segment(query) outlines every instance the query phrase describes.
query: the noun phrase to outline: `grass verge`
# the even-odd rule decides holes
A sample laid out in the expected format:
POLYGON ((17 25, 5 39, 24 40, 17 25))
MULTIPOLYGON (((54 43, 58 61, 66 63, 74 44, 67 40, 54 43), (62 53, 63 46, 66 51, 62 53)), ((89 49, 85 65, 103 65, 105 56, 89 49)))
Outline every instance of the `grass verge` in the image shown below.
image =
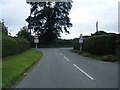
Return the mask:
POLYGON ((35 50, 30 50, 32 49, 28 50, 27 51, 17 55, 7 57, 2 59, 2 88, 9 88, 13 86, 17 81, 21 80, 24 75, 25 72, 34 64, 42 57, 42 52, 40 51, 39 50, 37 54, 35 50))
POLYGON ((74 49, 70 51, 73 51, 71 52, 77 53, 85 57, 89 57, 93 58, 97 60, 100 60, 108 62, 113 62, 118 61, 117 57, 112 55, 94 55, 88 52, 83 52, 85 51, 81 52, 80 50, 76 50, 74 49))

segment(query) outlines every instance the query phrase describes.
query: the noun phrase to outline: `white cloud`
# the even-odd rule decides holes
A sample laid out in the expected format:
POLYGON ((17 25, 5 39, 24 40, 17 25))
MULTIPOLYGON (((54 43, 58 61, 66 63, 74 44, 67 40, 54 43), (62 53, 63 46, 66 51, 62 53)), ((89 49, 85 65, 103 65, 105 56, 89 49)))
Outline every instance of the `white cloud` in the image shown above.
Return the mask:
POLYGON ((29 10, 30 6, 24 1, 26 0, 15 0, 17 1, 13 0, 9 1, 4 0, 3 2, 2 0, 2 19, 4 19, 5 23, 5 24, 8 28, 10 32, 11 30, 12 35, 16 35, 17 33, 20 29, 20 28, 26 24, 28 23, 24 20, 29 16, 30 8, 29 10))
MULTIPOLYGON (((71 27, 69 31, 70 31, 70 34, 66 35, 66 34, 62 34, 62 38, 75 38, 75 37, 79 37, 79 35, 80 33, 83 33, 83 35, 90 35, 90 34, 95 32, 95 22, 98 20, 99 23, 99 29, 103 29, 103 30, 106 30, 106 32, 117 32, 118 31, 118 2, 119 0, 73 0, 73 6, 70 12, 70 18, 71 18, 71 21, 73 23, 73 27, 71 27)), ((1 0, 1 2, 0 2, 0 8, 2 8, 2 13, 1 13, 1 9, 0 9, 0 14, 2 14, 2 17, 0 17, 1 20, 3 18, 5 20, 5 23, 9 27, 9 30, 11 30, 12 35, 15 35, 20 29, 19 28, 21 28, 22 26, 26 24, 26 21, 25 20, 29 16, 29 13, 30 11, 29 11, 30 5, 29 5, 26 3, 26 0, 1 0)))
POLYGON ((107 32, 113 32, 117 33, 118 31, 118 0, 73 0, 73 6, 70 12, 71 22, 73 23, 73 27, 70 30, 71 35, 68 35, 68 37, 65 35, 63 35, 63 38, 73 38, 73 36, 76 37, 76 34, 78 38, 81 32, 83 35, 90 35, 90 34, 95 32, 95 24, 97 20, 99 23, 99 30, 105 30, 107 32))

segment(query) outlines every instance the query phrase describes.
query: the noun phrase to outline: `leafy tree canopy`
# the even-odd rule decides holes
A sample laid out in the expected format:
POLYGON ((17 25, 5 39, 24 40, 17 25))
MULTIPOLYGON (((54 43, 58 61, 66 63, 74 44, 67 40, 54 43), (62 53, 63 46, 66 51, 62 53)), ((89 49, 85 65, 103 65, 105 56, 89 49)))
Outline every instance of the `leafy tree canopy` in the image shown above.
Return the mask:
POLYGON ((17 35, 18 37, 28 39, 26 40, 30 41, 30 36, 31 36, 29 32, 28 31, 28 27, 27 26, 23 26, 20 30, 17 35))
POLYGON ((3 31, 1 32, 5 34, 8 35, 8 29, 4 24, 4 22, 0 22, 0 31, 3 31))
POLYGON ((31 3, 27 3, 30 4, 32 6, 31 11, 31 15, 25 20, 29 23, 28 27, 32 29, 34 28, 34 32, 38 32, 40 34, 41 38, 43 38, 46 40, 44 41, 49 41, 49 43, 52 43, 53 40, 59 36, 60 36, 60 32, 63 32, 63 30, 68 33, 70 32, 66 29, 72 27, 72 24, 70 23, 69 12, 70 11, 72 6, 70 2, 29 2, 31 3))

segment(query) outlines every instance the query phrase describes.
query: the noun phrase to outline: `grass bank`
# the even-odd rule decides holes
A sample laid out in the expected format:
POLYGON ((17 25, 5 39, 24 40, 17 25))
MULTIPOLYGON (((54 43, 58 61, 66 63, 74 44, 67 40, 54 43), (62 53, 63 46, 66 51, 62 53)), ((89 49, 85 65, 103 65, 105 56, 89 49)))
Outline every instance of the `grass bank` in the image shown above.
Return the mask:
POLYGON ((118 61, 117 56, 112 55, 108 54, 109 55, 98 55, 92 54, 88 52, 83 51, 82 53, 80 50, 76 50, 74 49, 70 51, 73 51, 71 52, 77 53, 85 57, 90 57, 95 59, 98 60, 109 62, 113 62, 118 61))
POLYGON ((39 51, 38 52, 36 55, 36 51, 31 49, 29 50, 26 51, 26 52, 16 55, 7 57, 2 59, 2 87, 4 88, 8 88, 12 87, 15 83, 23 78, 25 72, 34 64, 42 57, 42 53, 43 52, 39 51))

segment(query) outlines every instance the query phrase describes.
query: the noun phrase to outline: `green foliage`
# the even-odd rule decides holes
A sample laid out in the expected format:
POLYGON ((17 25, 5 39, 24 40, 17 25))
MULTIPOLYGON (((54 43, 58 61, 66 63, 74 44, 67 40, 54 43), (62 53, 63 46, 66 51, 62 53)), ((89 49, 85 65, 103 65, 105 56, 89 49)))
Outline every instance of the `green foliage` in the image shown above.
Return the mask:
POLYGON ((16 38, 19 48, 20 48, 19 51, 20 52, 24 51, 30 48, 30 44, 28 40, 23 38, 16 38))
POLYGON ((92 34, 92 36, 99 35, 103 35, 108 34, 104 31, 97 31, 99 32, 94 32, 96 33, 92 34))
POLYGON ((2 56, 4 57, 5 56, 12 55, 16 53, 18 53, 19 48, 18 44, 16 40, 10 37, 3 34, 2 37, 2 56))
MULTIPOLYGON (((92 54, 105 55, 110 54, 115 55, 116 53, 116 42, 118 35, 114 34, 105 34, 107 35, 102 35, 92 36, 84 39, 83 48, 84 51, 89 52, 92 54)), ((77 38, 74 45, 74 49, 75 49, 79 50, 80 46, 79 42, 78 44, 78 40, 77 38)))
POLYGON ((23 26, 19 32, 18 31, 17 37, 21 38, 25 38, 26 39, 29 41, 31 41, 30 37, 31 39, 31 35, 29 31, 28 33, 28 27, 27 26, 23 26))
POLYGON ((117 38, 117 35, 113 35, 109 34, 111 35, 105 35, 93 36, 89 38, 87 38, 84 40, 83 49, 83 50, 91 53, 92 54, 97 54, 101 55, 112 54, 114 55, 115 54, 116 46, 116 42, 115 42, 117 38))
POLYGON ((120 35, 119 33, 116 41, 117 47, 119 47, 120 45, 120 35))
MULTIPOLYGON (((47 44, 40 38, 42 37, 39 38, 40 42, 38 45, 40 47, 73 47, 73 40, 71 39, 56 39, 53 43, 49 44, 47 44)), ((48 41, 47 40, 47 42, 48 42, 48 41)), ((34 45, 35 45, 35 44, 34 43, 34 45)))
POLYGON ((4 34, 2 36, 2 55, 3 57, 16 54, 22 52, 26 50, 30 47, 30 45, 28 41, 24 39, 19 39, 21 38, 17 39, 13 38, 4 34))
POLYGON ((6 34, 7 36, 8 34, 8 29, 4 24, 4 22, 0 22, 0 32, 2 29, 2 33, 6 34))
POLYGON ((83 52, 80 54, 86 57, 91 57, 91 54, 87 52, 83 52))
POLYGON ((80 50, 78 49, 80 49, 79 38, 75 38, 73 41, 74 49, 80 50))
POLYGON ((111 61, 112 62, 117 61, 117 58, 115 56, 111 55, 105 55, 101 57, 101 60, 106 61, 111 61))
POLYGON ((59 36, 60 36, 60 32, 63 32, 63 30, 68 33, 70 32, 66 29, 72 27, 72 24, 70 23, 69 12, 70 11, 72 6, 70 2, 30 2, 32 3, 27 3, 30 4, 32 6, 31 13, 31 14, 35 16, 30 16, 25 20, 29 23, 28 27, 30 28, 34 28, 34 32, 36 32, 40 34, 41 38, 44 42, 45 44, 49 44, 53 43, 55 39, 59 36), (37 8, 42 8, 40 9, 37 8))
POLYGON ((29 68, 42 57, 42 52, 40 51, 38 51, 37 55, 35 50, 29 50, 27 51, 17 55, 7 57, 3 58, 2 66, 3 64, 2 71, 2 84, 3 88, 9 88, 13 86, 11 85, 14 85, 16 81, 19 81, 24 75, 28 69, 29 68))
POLYGON ((94 55, 88 52, 82 51, 84 52, 80 52, 79 50, 74 49, 70 51, 73 51, 71 52, 77 53, 85 57, 89 57, 94 58, 97 60, 100 60, 108 62, 114 62, 119 60, 116 56, 112 55, 94 55))

